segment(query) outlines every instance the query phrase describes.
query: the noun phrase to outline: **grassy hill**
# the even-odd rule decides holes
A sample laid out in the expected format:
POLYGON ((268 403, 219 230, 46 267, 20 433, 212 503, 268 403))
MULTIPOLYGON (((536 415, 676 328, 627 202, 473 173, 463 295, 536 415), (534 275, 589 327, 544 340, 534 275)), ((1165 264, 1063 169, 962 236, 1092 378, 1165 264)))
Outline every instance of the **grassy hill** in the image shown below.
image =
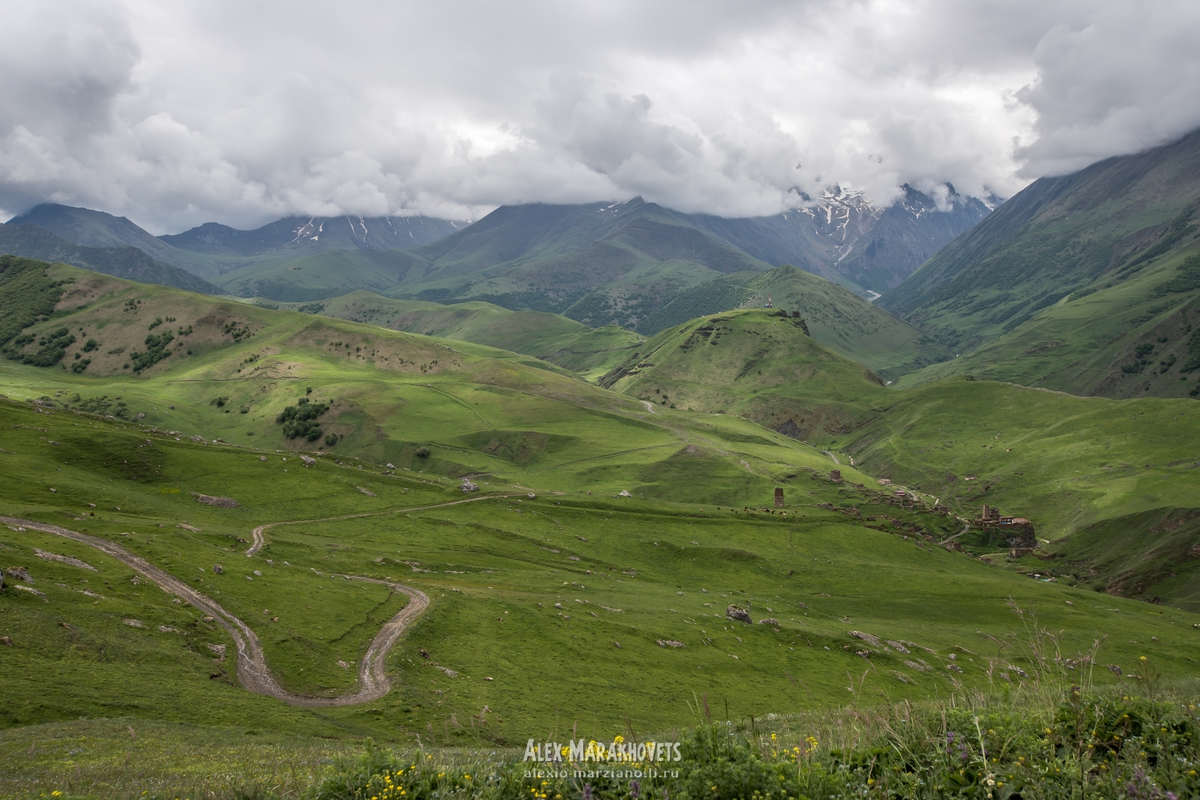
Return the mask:
MULTIPOLYGON (((69 720, 120 718, 129 727, 170 724, 203 740, 300 731, 322 737, 489 749, 572 730, 587 738, 692 724, 702 699, 736 717, 845 705, 848 681, 863 707, 1017 683, 1037 659, 1013 639, 1028 629, 1008 606, 1034 607, 1069 659, 1103 639, 1102 662, 1135 671, 1144 655, 1176 679, 1195 678, 1193 615, 1169 606, 1189 603, 1194 571, 1181 560, 1171 581, 1119 583, 1124 594, 1173 589, 1164 607, 1097 593, 1092 586, 1111 553, 1067 552, 1057 561, 994 564, 937 546, 961 530, 961 521, 922 502, 900 506, 871 473, 931 494, 955 470, 953 504, 995 503, 1033 518, 1042 533, 1160 512, 1163 547, 1191 546, 1190 474, 1175 462, 1197 437, 1194 417, 1158 433, 1184 401, 1081 399, 989 382, 957 380, 895 393, 870 372, 809 338, 795 320, 749 310, 703 320, 643 343, 651 363, 617 378, 617 394, 526 355, 340 319, 147 286, 62 266, 9 260, 1 274, 7 359, 0 362, 0 469, 0 548, 5 565, 26 566, 33 583, 0 591, 0 634, 12 641, 0 661, 0 726, 11 728, 69 720), (368 704, 303 709, 247 692, 239 683, 231 637, 203 612, 164 593, 102 551, 10 520, 60 525, 116 544, 219 603, 258 635, 271 672, 285 689, 326 697, 352 691, 370 638, 407 602, 400 593, 338 575, 397 580, 425 593, 432 604, 387 660, 393 690, 368 704), (759 416, 776 427, 805 423, 835 457, 753 421, 759 416), (729 414, 679 408, 685 400, 733 405, 729 414), (795 416, 819 399, 839 415, 795 416), (253 529, 266 525, 263 547, 247 558, 253 529), (754 625, 729 619, 728 606, 747 608, 754 625), (233 499, 235 508, 196 502, 200 495, 233 499), (768 508, 776 486, 785 490, 785 508, 768 508)), ((1098 669, 1097 681, 1118 685, 1116 674, 1098 669)))
MULTIPOLYGON (((699 411, 741 415, 766 427, 841 454, 840 461, 931 496, 969 518, 985 503, 1033 521, 1040 538, 1055 543, 1049 552, 1076 553, 1075 536, 1095 538, 1098 524, 1135 526, 1143 564, 1112 589, 1144 598, 1165 597, 1193 608, 1200 597, 1200 564, 1188 549, 1200 542, 1192 528, 1182 528, 1169 545, 1161 532, 1164 521, 1196 514, 1194 465, 1200 456, 1200 419, 1194 401, 1149 399, 1117 402, 958 377, 904 390, 885 389, 877 375, 815 342, 791 319, 758 310, 716 315, 670 329, 647 341, 634 356, 601 380, 602 385, 652 403, 699 411)), ((1087 561, 1103 549, 1083 548, 1067 574, 1091 583, 1106 575, 1102 564, 1087 561)), ((1132 569, 1129 562, 1109 561, 1109 568, 1132 569)))
MULTIPOLYGON (((338 573, 392 577, 425 591, 434 605, 391 657, 394 691, 367 706, 299 709, 247 693, 236 685, 228 636, 194 609, 177 603, 96 550, 11 524, 0 531, 7 561, 27 565, 39 596, 6 588, 1 626, 14 644, 3 661, 5 726, 119 714, 138 727, 145 720, 353 737, 473 746, 520 742, 557 724, 596 737, 627 724, 660 729, 692 719, 690 704, 702 694, 738 715, 844 703, 846 672, 871 702, 933 695, 961 684, 987 686, 993 662, 1030 667, 1025 653, 999 651, 991 640, 1021 626, 1006 604, 1037 605, 1068 654, 1108 635, 1104 660, 1131 669, 1147 653, 1173 675, 1190 675, 1191 615, 1025 578, 928 544, 917 534, 926 519, 872 502, 872 492, 805 476, 784 515, 735 513, 710 502, 724 490, 719 456, 687 474, 675 470, 670 482, 691 500, 589 497, 555 475, 528 472, 534 492, 420 511, 414 509, 462 498, 454 482, 327 455, 309 469, 284 454, 174 436, 159 427, 76 414, 56 407, 2 403, 7 480, 0 495, 6 514, 50 522, 110 540, 209 594, 259 633, 269 663, 285 687, 324 695, 353 688, 354 666, 378 623, 397 610, 401 600, 376 587, 333 578, 338 573), (241 554, 250 529, 265 522, 316 520, 269 530, 265 547, 251 560, 241 554), (745 625, 724 617, 732 602, 776 623, 745 625), (821 497, 866 515, 889 514, 897 527, 818 506, 821 497), (228 509, 196 503, 192 492, 235 498, 241 506, 228 509), (38 558, 36 550, 76 558, 95 570, 38 558), (862 642, 850 630, 891 639, 906 650, 862 642), (592 689, 583 697, 576 688, 582 667, 592 689)), ((736 427, 715 419, 708 435, 736 433, 736 427)))
POLYGON ((528 355, 555 364, 589 379, 597 378, 610 370, 644 340, 635 333, 613 326, 593 329, 560 315, 531 311, 513 311, 489 303, 475 302, 446 305, 423 301, 397 300, 366 292, 353 292, 319 303, 293 304, 291 308, 423 335, 473 342, 528 355))
POLYGON ((951 354, 943 345, 910 324, 860 298, 844 288, 788 265, 767 272, 726 276, 678 293, 641 324, 640 332, 654 333, 702 316, 747 308, 762 308, 769 299, 776 308, 800 312, 814 338, 822 344, 877 371, 887 379, 951 358, 951 354))
MULTIPOLYGON (((1186 257, 1196 252, 1196 203, 1200 193, 1200 135, 1198 131, 1174 143, 1139 154, 1108 159, 1069 176, 1039 179, 977 226, 945 247, 900 286, 880 299, 879 304, 928 330, 960 354, 979 353, 973 364, 1001 377, 1078 392, 1123 397, 1147 390, 1146 380, 1125 378, 1121 368, 1145 358, 1137 349, 1148 343, 1183 356, 1191 306, 1200 288, 1186 257)), ((1160 381, 1148 380, 1150 392, 1175 396, 1179 387, 1160 381)), ((1150 379, 1150 363, 1138 365, 1137 373, 1150 379)))
POLYGON ((804 322, 782 310, 755 309, 731 312, 703 318, 664 331, 643 344, 631 357, 599 381, 604 386, 652 403, 697 411, 737 414, 801 440, 821 443, 828 439, 832 431, 857 428, 871 417, 870 406, 888 393, 878 375, 816 342, 804 329, 804 322))

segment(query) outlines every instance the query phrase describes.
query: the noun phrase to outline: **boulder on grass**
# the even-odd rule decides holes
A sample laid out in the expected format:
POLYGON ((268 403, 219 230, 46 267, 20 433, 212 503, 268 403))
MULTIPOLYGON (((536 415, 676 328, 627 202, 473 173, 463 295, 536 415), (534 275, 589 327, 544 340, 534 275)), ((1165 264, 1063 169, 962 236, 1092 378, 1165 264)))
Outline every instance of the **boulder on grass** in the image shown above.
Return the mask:
POLYGON ((739 621, 750 625, 752 622, 749 612, 747 610, 736 605, 731 605, 727 608, 726 615, 729 619, 739 621))

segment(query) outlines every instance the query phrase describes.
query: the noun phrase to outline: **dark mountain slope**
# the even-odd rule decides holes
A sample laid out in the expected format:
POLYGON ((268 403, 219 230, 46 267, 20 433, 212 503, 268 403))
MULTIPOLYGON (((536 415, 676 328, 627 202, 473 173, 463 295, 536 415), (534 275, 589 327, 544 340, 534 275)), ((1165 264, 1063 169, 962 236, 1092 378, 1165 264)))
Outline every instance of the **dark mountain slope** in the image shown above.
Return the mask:
POLYGON ((45 202, 8 221, 11 226, 36 225, 71 243, 92 248, 135 247, 157 261, 203 275, 210 273, 204 261, 170 246, 124 217, 119 217, 100 211, 45 202))
POLYGON ((291 249, 299 257, 334 249, 398 249, 418 246, 440 239, 464 227, 467 223, 424 217, 365 217, 357 216, 323 217, 289 216, 253 230, 240 230, 216 223, 208 223, 179 234, 161 236, 162 241, 178 249, 199 253, 247 256, 257 256, 291 249))
POLYGON ((89 247, 76 245, 37 225, 0 225, 0 253, 20 256, 50 262, 60 262, 137 282, 157 284, 214 295, 225 294, 223 290, 189 272, 155 260, 141 250, 131 246, 109 247, 89 247))
POLYGON ((882 294, 900 283, 941 247, 968 230, 990 213, 990 205, 976 198, 959 195, 951 186, 942 207, 931 197, 905 185, 904 195, 888 208, 872 207, 860 193, 832 190, 816 206, 768 217, 727 219, 705 215, 692 215, 688 218, 704 229, 763 261, 773 265, 790 264, 849 287, 882 294))
POLYGON ((902 284, 879 301, 881 305, 938 334, 950 347, 967 352, 1018 327, 1040 310, 1085 287, 1105 288, 1128 280, 1151 263, 1191 240, 1196 228, 1189 221, 1200 193, 1200 130, 1176 142, 1135 155, 1108 159, 1071 175, 1037 180, 977 226, 945 247, 902 284))

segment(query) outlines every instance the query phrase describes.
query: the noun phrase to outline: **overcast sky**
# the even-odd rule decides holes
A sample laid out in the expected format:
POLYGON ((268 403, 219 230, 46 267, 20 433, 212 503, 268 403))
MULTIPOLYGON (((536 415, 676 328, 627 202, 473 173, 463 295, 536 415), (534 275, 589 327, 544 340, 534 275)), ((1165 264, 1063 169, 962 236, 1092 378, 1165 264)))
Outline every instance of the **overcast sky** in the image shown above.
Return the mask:
POLYGON ((5 0, 0 11, 0 209, 9 216, 44 200, 86 206, 129 217, 155 233, 176 232, 208 220, 249 228, 286 214, 414 214, 473 219, 504 203, 646 199, 683 210, 738 216, 775 213, 833 184, 860 188, 877 204, 887 204, 905 181, 926 189, 949 180, 963 193, 1010 196, 1037 176, 1071 171, 1104 157, 1143 150, 1200 126, 1200 4, 1192 0, 999 0, 670 1, 628 0, 309 2, 305 0, 105 0, 5 0))

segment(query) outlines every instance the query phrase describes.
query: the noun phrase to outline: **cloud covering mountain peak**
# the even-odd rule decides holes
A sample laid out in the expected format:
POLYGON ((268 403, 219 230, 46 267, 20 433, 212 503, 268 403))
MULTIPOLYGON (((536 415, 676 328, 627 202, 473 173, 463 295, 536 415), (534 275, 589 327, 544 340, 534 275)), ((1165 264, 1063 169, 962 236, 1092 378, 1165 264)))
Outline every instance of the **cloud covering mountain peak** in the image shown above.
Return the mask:
POLYGON ((177 231, 212 219, 246 228, 286 214, 425 215, 474 219, 499 204, 627 199, 636 195, 684 211, 734 216, 773 214, 837 185, 856 188, 878 206, 901 196, 906 183, 928 192, 948 181, 966 195, 1010 195, 1039 174, 1075 169, 1097 158, 1153 146, 1200 124, 1200 15, 1194 4, 1167 0, 1142 6, 1065 0, 1055 3, 856 0, 852 2, 608 2, 418 3, 206 2, 40 3, 17 0, 6 7, 6 47, 0 50, 0 208, 14 213, 46 200, 122 213, 156 232, 177 231))

